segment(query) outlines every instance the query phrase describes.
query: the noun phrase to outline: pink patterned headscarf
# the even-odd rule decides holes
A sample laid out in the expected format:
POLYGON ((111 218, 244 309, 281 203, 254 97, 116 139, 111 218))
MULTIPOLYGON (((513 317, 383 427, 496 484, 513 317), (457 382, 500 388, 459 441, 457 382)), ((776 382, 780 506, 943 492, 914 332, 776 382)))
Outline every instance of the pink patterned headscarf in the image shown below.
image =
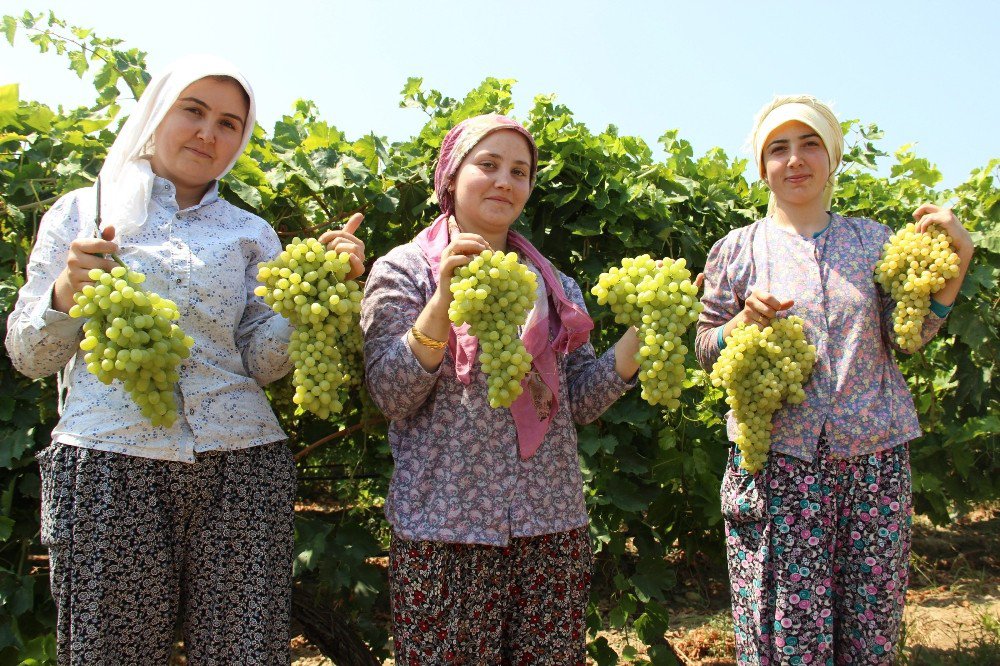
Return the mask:
MULTIPOLYGON (((522 382, 523 391, 510 408, 517 430, 520 456, 524 459, 531 458, 541 444, 558 409, 559 381, 557 354, 568 354, 587 342, 594 325, 588 314, 567 297, 555 269, 526 238, 509 230, 506 244, 531 262, 542 276, 544 287, 521 336, 527 350, 533 356, 532 369, 522 382)), ((435 188, 442 212, 432 225, 418 234, 415 241, 421 249, 435 276, 439 276, 441 255, 448 244, 452 231, 448 222, 454 211, 454 200, 448 188, 464 158, 483 138, 494 131, 512 129, 526 137, 532 153, 532 186, 537 168, 537 148, 529 132, 510 118, 496 114, 487 114, 468 119, 457 125, 445 136, 435 174, 435 188)), ((468 325, 457 327, 452 323, 448 343, 455 362, 455 372, 459 381, 467 385, 471 382, 471 371, 478 353, 478 340, 468 333, 468 325)))
POLYGON ((438 162, 434 176, 434 188, 442 214, 446 216, 454 214, 455 210, 453 195, 448 189, 462 162, 471 150, 487 135, 500 130, 515 130, 526 139, 531 155, 531 186, 534 187, 538 158, 538 150, 532 135, 520 124, 505 116, 498 114, 485 114, 464 120, 449 131, 442 144, 438 162))

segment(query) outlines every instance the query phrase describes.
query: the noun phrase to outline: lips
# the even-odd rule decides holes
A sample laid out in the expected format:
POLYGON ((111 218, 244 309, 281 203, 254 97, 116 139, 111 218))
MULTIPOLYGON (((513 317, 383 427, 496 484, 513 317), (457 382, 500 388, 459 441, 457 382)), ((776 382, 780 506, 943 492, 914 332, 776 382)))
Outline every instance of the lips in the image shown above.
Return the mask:
POLYGON ((195 148, 189 146, 185 146, 185 149, 195 154, 196 156, 210 160, 215 158, 213 156, 195 148))
POLYGON ((799 174, 801 175, 790 176, 786 178, 786 182, 787 181, 794 184, 798 184, 804 182, 810 178, 811 176, 807 174, 799 174))
POLYGON ((513 202, 505 198, 499 197, 487 197, 487 200, 507 204, 511 206, 513 202))

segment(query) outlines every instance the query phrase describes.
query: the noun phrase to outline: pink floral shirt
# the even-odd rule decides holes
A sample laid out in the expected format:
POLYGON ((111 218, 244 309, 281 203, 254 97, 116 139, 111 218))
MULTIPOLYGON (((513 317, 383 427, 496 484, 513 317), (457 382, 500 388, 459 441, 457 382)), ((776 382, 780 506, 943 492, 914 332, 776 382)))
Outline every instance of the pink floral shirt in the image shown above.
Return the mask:
MULTIPOLYGON (((698 324, 696 351, 700 364, 708 370, 719 356, 718 329, 739 313, 754 288, 769 291, 781 300, 795 299, 788 313, 800 316, 805 321, 808 340, 817 347, 817 360, 811 377, 805 386, 806 398, 802 404, 783 406, 773 417, 772 449, 805 460, 813 460, 821 432, 824 428, 834 456, 851 457, 889 448, 921 436, 921 432, 913 400, 890 349, 897 348, 892 330, 893 300, 873 281, 874 268, 892 231, 887 226, 863 218, 846 218, 833 213, 829 227, 814 239, 786 231, 767 218, 733 231, 714 245, 707 258, 702 312, 698 324)), ((921 331, 924 345, 935 335, 945 319, 930 312, 921 331)), ((735 440, 735 422, 731 412, 728 416, 728 439, 735 440)))
MULTIPOLYGON (((598 359, 590 342, 557 359, 560 375, 559 408, 540 447, 530 459, 520 459, 515 423, 509 409, 493 409, 488 405, 486 380, 478 362, 473 366, 468 386, 457 380, 453 355, 448 350, 438 369, 428 373, 420 365, 406 341, 407 333, 436 289, 436 279, 418 245, 410 243, 394 249, 376 261, 367 280, 361 315, 367 383, 372 397, 390 421, 389 438, 395 465, 385 509, 387 517, 397 534, 406 539, 506 546, 511 537, 528 537, 571 530, 588 524, 575 425, 592 422, 635 383, 624 383, 615 370, 614 347, 598 359)), ((558 275, 570 300, 585 308, 579 286, 563 274, 558 275)))

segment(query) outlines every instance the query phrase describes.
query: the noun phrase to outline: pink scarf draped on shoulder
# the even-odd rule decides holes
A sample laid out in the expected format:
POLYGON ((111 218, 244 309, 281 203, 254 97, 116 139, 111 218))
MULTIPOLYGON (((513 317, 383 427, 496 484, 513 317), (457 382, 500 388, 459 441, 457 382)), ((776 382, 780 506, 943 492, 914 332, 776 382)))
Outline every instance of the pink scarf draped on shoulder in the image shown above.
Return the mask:
MULTIPOLYGON (((545 303, 536 303, 535 307, 540 313, 547 304, 548 317, 530 317, 521 338, 527 350, 532 356, 532 371, 522 382, 523 391, 510 408, 517 431, 520 456, 524 459, 531 458, 541 444, 559 407, 559 376, 557 354, 568 354, 587 342, 594 325, 588 314, 568 298, 554 268, 528 240, 516 232, 508 231, 507 249, 517 251, 537 268, 543 278, 545 303), (548 404, 539 409, 535 404, 540 395, 548 404), (544 387, 532 384, 537 378, 544 387)), ((438 279, 441 255, 450 239, 449 219, 454 212, 454 202, 448 186, 468 152, 489 133, 503 129, 516 130, 526 138, 532 153, 532 185, 537 167, 537 149, 531 135, 519 124, 505 116, 490 114, 468 119, 457 125, 448 133, 442 145, 440 158, 435 173, 435 190, 442 212, 432 225, 418 234, 415 241, 429 263, 433 275, 438 279)), ((456 377, 464 384, 470 384, 471 373, 478 351, 478 339, 468 334, 468 325, 457 327, 453 324, 449 335, 448 346, 455 360, 456 377)))

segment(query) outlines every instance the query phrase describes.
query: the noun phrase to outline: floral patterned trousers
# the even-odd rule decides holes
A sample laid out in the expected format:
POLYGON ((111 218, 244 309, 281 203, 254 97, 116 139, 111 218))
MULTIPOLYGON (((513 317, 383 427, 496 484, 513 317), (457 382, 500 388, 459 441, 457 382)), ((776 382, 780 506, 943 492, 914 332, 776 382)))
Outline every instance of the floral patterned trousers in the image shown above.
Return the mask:
POLYGON ((290 450, 281 442, 235 451, 198 454, 194 464, 149 459, 58 444, 50 446, 38 455, 42 478, 42 541, 49 548, 52 594, 57 606, 57 658, 60 666, 152 666, 169 662, 179 614, 189 663, 200 666, 241 664, 256 665, 288 664, 294 493, 297 475, 290 450))
POLYGON ((769 666, 780 664, 891 664, 897 645, 908 577, 912 497, 908 447, 904 446, 847 459, 832 457, 825 440, 821 439, 816 458, 811 463, 788 456, 772 454, 765 468, 753 476, 738 468, 740 454, 733 452, 722 484, 722 507, 724 515, 738 664, 769 666))
POLYGON ((585 664, 586 609, 589 598, 593 558, 587 527, 532 538, 513 538, 507 547, 406 540, 394 535, 391 542, 389 570, 396 666, 420 666, 446 664, 505 666, 537 665, 572 666, 585 664))

